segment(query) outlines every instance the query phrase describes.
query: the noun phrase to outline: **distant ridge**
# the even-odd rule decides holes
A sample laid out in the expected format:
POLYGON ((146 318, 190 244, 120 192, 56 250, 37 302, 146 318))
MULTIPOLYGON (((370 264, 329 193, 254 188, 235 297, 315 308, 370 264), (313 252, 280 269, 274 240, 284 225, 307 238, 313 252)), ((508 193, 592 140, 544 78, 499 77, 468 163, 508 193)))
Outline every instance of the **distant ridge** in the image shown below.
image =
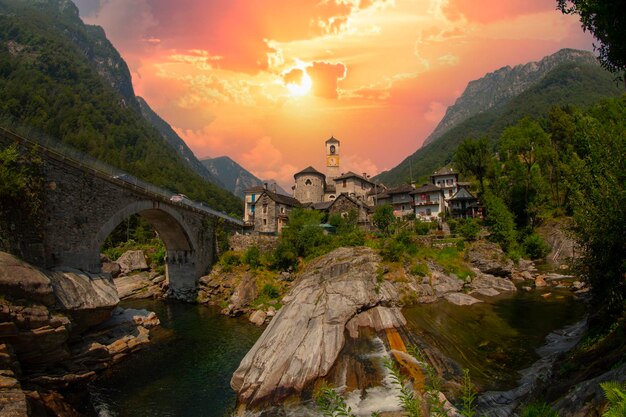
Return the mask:
POLYGON ((374 177, 375 181, 389 185, 398 185, 425 178, 438 168, 450 163, 459 144, 468 137, 476 138, 486 136, 495 150, 500 134, 507 128, 527 116, 535 118, 544 116, 554 105, 571 105, 579 107, 587 107, 605 98, 623 95, 623 90, 615 84, 613 75, 602 68, 590 52, 564 49, 538 62, 512 67, 505 67, 469 83, 464 93, 448 111, 438 126, 430 137, 430 143, 423 146, 406 158, 397 166, 374 177), (524 79, 523 74, 528 74, 528 79, 524 79), (523 92, 515 93, 523 87, 523 92))
POLYGON ((271 188, 275 187, 275 191, 280 194, 286 195, 290 195, 276 183, 274 179, 265 180, 261 180, 248 171, 228 156, 221 156, 221 157, 201 159, 201 162, 211 174, 215 177, 231 192, 237 196, 243 198, 246 189, 262 185, 266 182, 271 188))
POLYGON ((502 105, 516 96, 526 91, 559 65, 568 62, 575 62, 582 64, 597 65, 597 60, 591 52, 572 49, 562 49, 557 52, 542 59, 540 61, 517 65, 513 67, 507 66, 489 73, 477 80, 470 81, 463 93, 452 106, 448 107, 446 113, 434 130, 425 140, 422 147, 426 146, 439 138, 451 128, 472 116, 502 105))

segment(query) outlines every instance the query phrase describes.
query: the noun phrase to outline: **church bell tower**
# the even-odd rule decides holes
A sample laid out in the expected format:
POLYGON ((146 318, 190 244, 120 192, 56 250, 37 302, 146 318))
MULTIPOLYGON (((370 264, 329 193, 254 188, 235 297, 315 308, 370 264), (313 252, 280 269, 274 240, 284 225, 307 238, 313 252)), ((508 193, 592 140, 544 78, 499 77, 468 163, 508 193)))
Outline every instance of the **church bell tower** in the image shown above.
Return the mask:
POLYGON ((326 154, 327 176, 327 182, 331 184, 334 179, 339 176, 340 172, 339 173, 340 158, 339 153, 340 141, 332 137, 325 142, 326 154))

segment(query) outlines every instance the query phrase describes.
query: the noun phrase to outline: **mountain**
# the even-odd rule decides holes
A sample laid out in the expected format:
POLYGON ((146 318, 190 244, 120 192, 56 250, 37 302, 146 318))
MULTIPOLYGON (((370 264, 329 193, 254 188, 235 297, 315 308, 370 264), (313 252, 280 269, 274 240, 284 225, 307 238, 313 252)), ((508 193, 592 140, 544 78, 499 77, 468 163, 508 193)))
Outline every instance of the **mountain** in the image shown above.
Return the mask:
POLYGON ((426 139, 422 146, 426 146, 436 140, 451 128, 472 116, 502 105, 530 88, 537 83, 551 71, 560 65, 569 62, 585 63, 589 65, 597 65, 597 60, 591 52, 571 49, 563 49, 539 61, 518 65, 512 68, 509 66, 503 67, 477 80, 470 81, 462 95, 457 99, 454 105, 448 107, 446 113, 434 130, 426 139))
POLYGON ((154 112, 143 98, 137 96, 136 99, 139 105, 140 110, 145 119, 149 121, 151 125, 157 129, 168 143, 192 169, 206 180, 222 187, 235 194, 230 187, 226 187, 224 183, 218 179, 216 175, 212 174, 202 162, 197 159, 191 150, 178 134, 174 131, 170 125, 157 114, 154 112))
POLYGON ((261 180, 252 174, 232 159, 226 156, 203 159, 201 162, 211 174, 220 180, 228 190, 237 196, 243 198, 244 194, 244 190, 267 183, 276 188, 277 193, 285 195, 290 195, 277 184, 275 180, 261 180))
POLYGON ((106 37, 101 27, 85 25, 80 19, 76 6, 70 0, 0 0, 0 124, 22 131, 24 127, 39 134, 56 139, 110 165, 114 166, 144 180, 172 191, 186 194, 193 199, 206 202, 216 209, 231 213, 241 213, 243 209, 241 201, 233 195, 207 180, 210 174, 198 163, 195 169, 203 170, 204 176, 194 171, 192 154, 177 141, 171 146, 167 133, 162 134, 152 124, 160 125, 152 113, 135 95, 127 65, 106 37))
POLYGON ((424 145, 394 168, 377 175, 374 179, 387 185, 397 185, 429 175, 435 170, 451 161, 457 146, 468 137, 476 138, 486 136, 494 148, 501 133, 508 127, 525 117, 542 117, 554 105, 571 105, 581 107, 587 107, 604 98, 620 96, 624 91, 615 84, 613 75, 601 68, 591 53, 588 52, 564 49, 538 62, 514 67, 505 67, 470 83, 461 97, 449 108, 441 122, 430 136, 430 143, 424 145), (525 80, 524 73, 528 74, 525 80))

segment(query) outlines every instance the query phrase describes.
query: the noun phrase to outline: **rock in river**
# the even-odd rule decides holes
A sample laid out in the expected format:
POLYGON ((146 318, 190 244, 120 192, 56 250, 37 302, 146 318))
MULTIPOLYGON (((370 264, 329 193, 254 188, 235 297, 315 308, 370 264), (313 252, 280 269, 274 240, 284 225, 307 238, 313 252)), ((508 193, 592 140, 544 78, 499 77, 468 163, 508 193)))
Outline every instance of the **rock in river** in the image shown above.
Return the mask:
MULTIPOLYGON (((257 342, 244 358, 232 377, 231 386, 238 394, 240 403, 256 405, 266 401, 278 400, 301 391, 317 378, 328 374, 344 345, 346 325, 354 317, 378 306, 392 307, 398 299, 398 294, 392 284, 379 278, 379 258, 372 249, 363 247, 353 248, 339 248, 309 264, 302 273, 292 289, 283 300, 283 305, 257 342)), ((377 309, 373 317, 363 317, 364 326, 372 323, 379 328, 390 328, 405 320, 396 308, 383 310, 377 309)))

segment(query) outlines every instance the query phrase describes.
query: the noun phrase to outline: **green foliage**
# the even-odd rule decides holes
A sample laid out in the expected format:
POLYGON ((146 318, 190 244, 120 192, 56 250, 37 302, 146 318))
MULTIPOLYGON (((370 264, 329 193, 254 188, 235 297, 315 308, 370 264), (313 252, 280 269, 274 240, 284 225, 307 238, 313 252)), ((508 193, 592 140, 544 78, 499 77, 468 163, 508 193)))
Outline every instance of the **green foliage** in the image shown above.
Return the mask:
POLYGON ((159 238, 154 238, 139 242, 132 240, 117 243, 116 245, 109 246, 101 248, 101 252, 113 261, 117 260, 124 252, 131 250, 140 250, 144 252, 149 266, 156 266, 158 271, 164 272, 163 267, 165 263, 166 248, 163 242, 159 238))
POLYGON ((605 68, 613 72, 626 71, 626 31, 624 30, 623 3, 619 2, 595 0, 557 0, 558 7, 563 13, 570 14, 579 14, 583 30, 591 32, 596 39, 600 42, 599 45, 594 44, 594 49, 598 51, 600 61, 605 68))
POLYGON ((393 262, 398 262, 402 260, 405 252, 405 248, 403 244, 394 239, 385 239, 382 244, 380 251, 381 256, 384 261, 393 262))
POLYGON ((261 260, 260 251, 257 246, 248 247, 244 253, 242 260, 242 263, 249 266, 250 268, 254 269, 258 268, 261 264, 261 260))
POLYGON ((544 403, 537 404, 530 404, 524 407, 521 413, 521 417, 559 417, 557 412, 553 410, 550 406, 544 403))
POLYGON ((460 412, 463 417, 473 417, 477 415, 474 410, 477 392, 471 381, 468 369, 464 369, 464 373, 462 387, 462 394, 461 398, 462 402, 462 406, 460 412))
POLYGON ((427 265, 423 263, 419 262, 418 262, 414 264, 413 264, 410 269, 410 273, 417 276, 427 276, 431 272, 430 271, 427 265))
POLYGON ((454 165, 464 176, 475 176, 479 181, 481 195, 484 190, 484 180, 490 167, 493 162, 493 157, 491 154, 487 137, 483 137, 477 140, 469 138, 464 140, 458 147, 454 156, 454 165))
POLYGON ((395 217, 393 213, 393 207, 390 205, 382 205, 376 207, 372 219, 373 223, 383 234, 388 235, 391 227, 395 221, 395 217))
POLYGON ((621 383, 614 381, 608 381, 599 384, 601 387, 609 404, 609 408, 603 413, 603 417, 621 417, 626 416, 626 383, 621 383))
POLYGON ((228 272, 232 270, 232 268, 241 264, 241 260, 240 255, 235 252, 231 251, 225 251, 221 256, 219 262, 225 272, 228 272))
POLYGON ((468 241, 472 241, 476 240, 480 231, 480 225, 477 220, 470 218, 466 219, 460 219, 458 229, 457 227, 458 232, 464 239, 468 241))
POLYGON ((524 253, 531 259, 539 259, 543 258, 549 254, 550 250, 550 246, 545 242, 541 236, 535 233, 531 233, 524 238, 523 243, 524 253))
POLYGON ((57 2, 39 2, 2 0, 0 22, 0 64, 0 125, 16 124, 41 133, 148 182, 175 192, 183 193, 195 200, 207 202, 210 206, 225 212, 242 213, 243 207, 239 199, 196 174, 160 134, 142 116, 130 85, 123 89, 131 79, 127 66, 99 28, 83 24, 76 14, 62 12, 57 2), (111 84, 118 86, 119 92, 111 84))
POLYGON ((517 233, 515 227, 513 215, 509 210, 501 198, 491 194, 485 194, 484 200, 484 204, 486 211, 485 223, 489 228, 491 234, 490 238, 501 245, 503 250, 507 251, 515 241, 517 233))
POLYGON ((335 390, 328 386, 323 386, 322 388, 315 392, 314 397, 317 407, 322 413, 324 417, 355 417, 352 413, 351 408, 346 403, 344 398, 338 394, 335 390))
POLYGON ((384 365, 386 369, 390 372, 393 383, 399 388, 400 392, 398 398, 403 409, 407 414, 408 417, 422 417, 421 408, 421 401, 419 397, 408 384, 407 380, 400 370, 392 360, 388 358, 385 358, 384 365))
POLYGON ((42 192, 44 183, 41 171, 41 161, 35 150, 26 155, 20 153, 16 144, 0 150, 0 249, 11 250, 20 244, 21 237, 19 225, 27 223, 36 224, 41 221, 42 199, 42 192))
POLYGON ((294 245, 287 241, 281 240, 274 251, 272 265, 273 269, 285 271, 291 271, 297 269, 298 265, 298 256, 294 245))
POLYGON ((268 283, 264 285, 261 291, 261 294, 266 296, 270 298, 271 299, 275 299, 279 297, 280 296, 280 292, 278 288, 273 285, 268 283))
POLYGON ((414 222, 414 224, 415 232, 419 235, 427 235, 431 229, 432 228, 431 223, 433 222, 424 222, 417 219, 414 222))

